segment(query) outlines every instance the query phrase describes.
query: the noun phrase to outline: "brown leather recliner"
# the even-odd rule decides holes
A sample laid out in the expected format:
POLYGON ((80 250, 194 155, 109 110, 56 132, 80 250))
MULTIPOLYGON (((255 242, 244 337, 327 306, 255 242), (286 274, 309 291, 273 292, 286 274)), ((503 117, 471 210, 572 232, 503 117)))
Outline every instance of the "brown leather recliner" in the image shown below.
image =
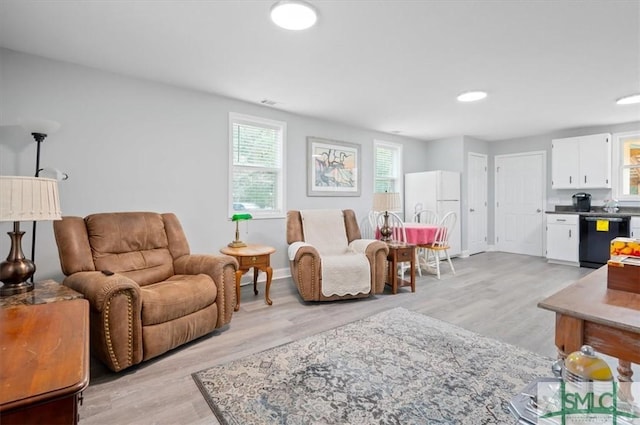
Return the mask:
POLYGON ((149 212, 96 213, 85 217, 65 217, 53 224, 62 270, 66 277, 63 284, 83 294, 90 303, 91 352, 113 371, 119 371, 157 356, 185 343, 202 336, 230 322, 236 301, 235 288, 235 274, 238 264, 233 257, 221 255, 192 255, 181 225, 174 214, 160 214, 149 212))
POLYGON ((346 234, 346 240, 350 246, 344 249, 351 251, 361 250, 362 254, 366 255, 369 265, 371 286, 369 292, 365 293, 325 296, 322 289, 323 277, 323 265, 322 256, 315 247, 306 243, 305 239, 303 221, 300 211, 293 210, 287 212, 287 242, 290 246, 289 253, 291 274, 301 296, 304 301, 327 301, 340 299, 361 298, 383 293, 385 285, 388 249, 387 245, 380 241, 362 240, 361 235, 355 214, 353 210, 348 209, 342 211, 344 222, 342 229, 346 234))

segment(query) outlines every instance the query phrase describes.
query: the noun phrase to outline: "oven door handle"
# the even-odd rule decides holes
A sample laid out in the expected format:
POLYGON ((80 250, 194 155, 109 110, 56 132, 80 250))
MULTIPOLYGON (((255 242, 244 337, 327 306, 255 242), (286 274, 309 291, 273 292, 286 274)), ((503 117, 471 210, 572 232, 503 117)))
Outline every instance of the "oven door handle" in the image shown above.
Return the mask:
POLYGON ((624 218, 616 217, 585 217, 584 219, 587 221, 601 221, 618 222, 622 222, 626 220, 624 218))

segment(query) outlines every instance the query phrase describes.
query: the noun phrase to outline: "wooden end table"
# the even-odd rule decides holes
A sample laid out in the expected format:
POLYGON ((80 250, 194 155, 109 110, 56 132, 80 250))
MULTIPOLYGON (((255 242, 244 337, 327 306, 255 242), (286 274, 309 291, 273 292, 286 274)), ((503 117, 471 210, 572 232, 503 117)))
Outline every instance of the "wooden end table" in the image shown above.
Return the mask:
POLYGON ((272 305, 272 301, 269 297, 269 292, 272 279, 272 268, 270 265, 270 255, 275 252, 275 248, 268 246, 256 244, 249 244, 245 247, 241 247, 237 248, 227 247, 220 249, 221 253, 235 257, 239 263, 239 267, 236 273, 236 292, 237 302, 234 310, 238 311, 240 307, 240 284, 242 275, 252 268, 254 269, 253 279, 254 295, 258 294, 257 285, 257 279, 259 271, 264 271, 266 274, 266 279, 265 300, 268 305, 272 305))
POLYGON ((6 424, 44 423, 51 424, 76 424, 78 420, 78 405, 82 400, 81 392, 86 388, 89 382, 89 302, 83 299, 76 299, 68 301, 47 303, 35 305, 20 305, 0 309, 0 351, 2 355, 2 380, 0 384, 0 423, 6 424))
POLYGON ((399 287, 410 286, 412 292, 415 292, 415 251, 416 245, 394 242, 388 242, 389 252, 387 257, 388 263, 388 283, 392 288, 392 293, 396 295, 399 287), (398 278, 397 273, 397 268, 398 264, 404 262, 410 262, 410 280, 408 281, 403 278, 398 278))

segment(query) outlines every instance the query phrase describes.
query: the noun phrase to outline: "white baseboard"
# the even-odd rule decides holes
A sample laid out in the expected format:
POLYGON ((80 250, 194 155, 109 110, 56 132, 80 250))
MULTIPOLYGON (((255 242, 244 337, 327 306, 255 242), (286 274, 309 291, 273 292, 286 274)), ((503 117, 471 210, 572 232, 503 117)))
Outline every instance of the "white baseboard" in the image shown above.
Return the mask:
MULTIPOLYGON (((469 250, 463 250, 461 254, 457 257, 462 258, 467 258, 471 255, 469 252, 469 250)), ((487 245, 487 246, 485 251, 482 252, 491 252, 495 251, 495 245, 487 245)))
POLYGON ((578 262, 573 262, 560 260, 548 259, 547 258, 547 262, 551 264, 555 264, 566 265, 571 266, 580 267, 580 263, 578 262))
MULTIPOLYGON (((273 271, 272 280, 287 278, 291 277, 290 268, 281 268, 279 269, 274 269, 273 271)), ((248 285, 253 283, 253 271, 251 270, 242 276, 241 282, 241 286, 248 285)), ((260 272, 258 276, 258 282, 266 282, 266 273, 260 272)))

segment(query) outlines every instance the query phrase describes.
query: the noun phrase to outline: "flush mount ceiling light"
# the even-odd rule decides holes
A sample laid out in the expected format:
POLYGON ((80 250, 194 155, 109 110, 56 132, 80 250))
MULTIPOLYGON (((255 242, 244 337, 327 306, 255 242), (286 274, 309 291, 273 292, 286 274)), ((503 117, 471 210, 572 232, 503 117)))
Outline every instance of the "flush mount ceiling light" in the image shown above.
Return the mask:
POLYGON ((470 102, 477 101, 483 99, 487 97, 487 93, 483 91, 471 91, 460 94, 457 98, 457 100, 461 102, 470 102))
POLYGON ((627 96, 621 98, 616 101, 616 104, 620 105, 624 105, 640 103, 640 93, 636 94, 635 94, 627 96))
POLYGON ((292 30, 303 30, 309 28, 315 24, 317 20, 317 14, 315 8, 309 3, 299 0, 282 0, 275 3, 271 8, 270 16, 273 22, 277 25, 285 29, 292 30))

